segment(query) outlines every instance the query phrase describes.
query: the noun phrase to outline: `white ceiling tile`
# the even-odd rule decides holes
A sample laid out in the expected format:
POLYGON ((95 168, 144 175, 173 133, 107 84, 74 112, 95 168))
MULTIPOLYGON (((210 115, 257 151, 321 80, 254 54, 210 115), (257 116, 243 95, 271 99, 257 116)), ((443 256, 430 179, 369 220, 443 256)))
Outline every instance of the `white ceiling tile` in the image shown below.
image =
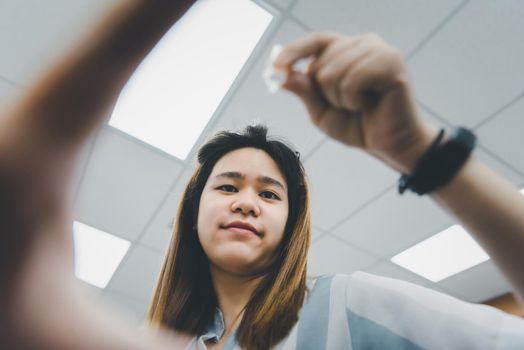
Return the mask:
POLYGON ((305 167, 310 180, 312 211, 313 222, 315 226, 324 230, 328 230, 346 217, 352 212, 357 209, 392 185, 398 177, 394 172, 377 160, 361 151, 350 148, 335 141, 328 140, 305 161, 305 167))
POLYGON ((427 36, 433 31, 435 27, 463 1, 459 0, 434 1, 430 2, 407 0, 388 1, 374 0, 332 0, 328 2, 313 0, 298 0, 293 9, 293 14, 306 24, 315 30, 333 30, 347 34, 356 35, 371 32, 377 33, 387 41, 401 49, 406 55, 412 50, 427 36))
POLYGON ((110 291, 115 291, 129 295, 131 297, 147 303, 151 300, 152 295, 161 267, 164 258, 163 254, 155 250, 136 244, 131 247, 122 264, 116 272, 106 289, 110 291))
POLYGON ((524 70, 521 65, 524 60, 524 47, 522 19, 524 15, 524 1, 469 1, 466 6, 451 19, 409 62, 414 81, 415 91, 420 100, 442 117, 454 124, 474 126, 524 91, 524 70))
POLYGON ((511 287, 505 277, 500 273, 491 260, 485 262, 465 271, 450 277, 438 283, 440 286, 465 296, 469 302, 483 302, 510 291, 511 287))
POLYGON ((314 242, 309 253, 308 266, 308 274, 314 276, 339 273, 350 274, 355 271, 365 269, 378 260, 377 258, 353 247, 335 238, 325 235, 314 242))
POLYGON ((94 227, 130 240, 135 240, 141 232, 182 168, 176 161, 156 152, 152 149, 134 141, 129 137, 109 127, 105 127, 100 133, 92 152, 75 204, 75 219, 94 227))
POLYGON ((15 99, 25 91, 19 87, 16 86, 7 81, 3 80, 0 76, 0 112, 6 108, 8 104, 13 103, 15 99))
POLYGON ((313 242, 317 240, 321 237, 327 233, 318 229, 319 228, 312 227, 311 242, 313 242))
POLYGON ((524 129, 524 98, 521 99, 505 110, 499 115, 482 126, 476 131, 482 144, 495 154, 524 173, 524 139, 523 135, 524 129))
POLYGON ((173 226, 180 200, 187 184, 193 172, 192 170, 185 170, 177 182, 166 200, 157 212, 145 232, 140 241, 146 245, 157 249, 162 252, 166 252, 172 235, 173 226))
POLYGON ((109 308, 119 315, 123 316, 132 325, 138 326, 143 323, 146 317, 148 308, 148 303, 143 301, 138 300, 123 293, 107 290, 100 294, 99 300, 109 308))
POLYGON ((236 89, 228 104, 222 112, 208 136, 221 129, 235 130, 244 129, 244 127, 255 122, 262 123, 268 126, 270 135, 277 136, 289 141, 304 157, 325 136, 310 122, 306 109, 297 97, 286 91, 281 91, 275 94, 270 93, 262 78, 262 74, 269 60, 269 53, 274 44, 288 42, 298 37, 305 32, 291 22, 285 22, 266 47, 247 76, 236 89))
POLYGON ((0 58, 0 75, 18 83, 27 86, 41 70, 45 68, 64 53, 74 43, 74 39, 86 31, 87 27, 92 26, 102 10, 107 9, 109 2, 105 1, 65 0, 51 0, 45 1, 35 0, 15 1, 0 1, 0 45, 3 49, 0 58))
POLYGON ((333 234, 344 240, 384 258, 388 258, 424 239, 452 225, 454 221, 426 196, 421 196, 408 192, 400 196, 395 186, 347 220, 340 226, 333 230, 333 234))

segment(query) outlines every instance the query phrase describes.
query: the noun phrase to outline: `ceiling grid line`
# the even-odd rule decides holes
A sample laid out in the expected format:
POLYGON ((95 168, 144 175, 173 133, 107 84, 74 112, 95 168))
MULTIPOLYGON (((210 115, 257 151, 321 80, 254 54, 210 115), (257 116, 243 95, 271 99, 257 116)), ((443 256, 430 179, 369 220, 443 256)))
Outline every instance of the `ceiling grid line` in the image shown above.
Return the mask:
POLYGON ((288 6, 287 7, 286 12, 290 13, 291 14, 295 6, 298 1, 299 0, 292 0, 288 6))
POLYGON ((512 106, 524 98, 524 91, 521 92, 504 104, 494 112, 478 123, 471 128, 475 130, 478 129, 487 123, 495 118, 504 111, 512 106))
POLYGON ((320 149, 322 145, 326 142, 328 138, 327 137, 323 137, 316 145, 311 148, 301 160, 301 161, 303 164, 316 152, 320 149))
POLYGON ((313 29, 302 21, 296 17, 291 13, 288 15, 288 19, 292 22, 296 24, 303 29, 309 32, 313 31, 313 29))
POLYGON ((73 199, 73 203, 76 204, 80 190, 84 181, 86 174, 87 169, 89 164, 92 157, 93 151, 98 140, 100 133, 101 128, 92 136, 92 140, 87 152, 88 152, 86 158, 86 159, 82 165, 77 164, 77 171, 80 171, 79 179, 75 189, 74 190, 73 199), (82 169, 78 169, 78 166, 82 167, 80 168, 82 169))
POLYGON ((176 186, 186 170, 192 167, 187 166, 182 168, 172 183, 164 196, 161 200, 159 204, 153 212, 151 216, 147 221, 143 228, 140 232, 136 239, 136 242, 141 242, 141 240, 154 220, 156 216, 172 194, 173 191, 176 186))
POLYGON ((142 147, 150 150, 154 152, 158 155, 169 161, 173 162, 180 166, 185 167, 188 163, 176 157, 163 150, 148 143, 119 129, 109 124, 105 124, 104 127, 110 132, 118 135, 122 138, 129 142, 142 147))
POLYGON ((418 99, 416 99, 417 104, 426 112, 443 124, 447 127, 451 128, 455 126, 452 124, 446 119, 442 117, 436 112, 428 106, 418 99))
POLYGON ((469 2, 469 0, 465 0, 449 13, 449 15, 444 18, 427 36, 422 39, 420 43, 416 45, 406 57, 406 62, 408 62, 419 52, 430 42, 432 38, 436 36, 446 25, 449 21, 455 17, 469 2))
MULTIPOLYGON (((479 143, 477 147, 492 157, 507 167, 514 172, 519 175, 524 179, 524 173, 520 170, 515 167, 510 163, 496 154, 488 148, 485 146, 479 143)), ((521 182, 524 181, 523 179, 521 182)))
POLYGON ((358 207, 333 225, 328 229, 327 228, 327 232, 331 233, 332 232, 348 220, 353 216, 364 209, 383 196, 387 193, 392 189, 396 187, 398 185, 395 183, 393 184, 388 186, 384 189, 378 193, 376 194, 360 206, 358 207))
MULTIPOLYGON (((115 282, 116 281, 118 280, 118 277, 122 271, 125 266, 127 266, 126 262, 130 259, 130 257, 135 250, 139 247, 147 249, 153 251, 157 254, 157 249, 152 249, 147 246, 145 246, 137 241, 136 242, 132 242, 128 250, 122 259, 120 263, 108 283, 104 289, 113 291, 116 290, 111 288, 115 282)), ((160 271, 158 271, 157 276, 157 278, 159 273, 160 275, 160 271)), ((126 295, 131 296, 130 294, 126 294, 126 295)))
POLYGON ((0 80, 1 80, 6 83, 13 86, 14 87, 22 89, 26 89, 26 87, 12 80, 1 75, 0 76, 0 80))
MULTIPOLYGON (((344 244, 362 252, 363 252, 376 259, 381 259, 383 258, 365 248, 359 246, 354 244, 354 243, 347 241, 339 236, 335 235, 330 232, 329 232, 322 236, 322 238, 328 237, 332 239, 336 240, 344 244)), ((366 267, 365 269, 369 268, 370 267, 366 267)), ((372 265, 375 263, 371 264, 372 265)))
POLYGON ((140 243, 136 243, 144 247, 156 252, 162 255, 165 255, 166 253, 166 251, 153 246, 145 242, 138 242, 140 243))
POLYGON ((319 228, 312 224, 311 226, 312 230, 311 235, 311 244, 312 244, 322 237, 326 236, 329 232, 319 228), (319 233, 314 238, 312 232, 315 231, 319 233))
MULTIPOLYGON (((427 232, 432 232, 424 239, 418 239, 413 243, 408 246, 411 247, 416 244, 430 237, 434 237, 436 234, 441 232, 447 229, 455 223, 456 223, 456 219, 455 221, 453 217, 451 222, 446 222, 441 224, 437 226, 437 228, 433 230, 433 232, 429 231, 427 232)), ((390 254, 391 258, 403 252, 407 249, 407 247, 403 247, 396 250, 392 250, 390 254)))

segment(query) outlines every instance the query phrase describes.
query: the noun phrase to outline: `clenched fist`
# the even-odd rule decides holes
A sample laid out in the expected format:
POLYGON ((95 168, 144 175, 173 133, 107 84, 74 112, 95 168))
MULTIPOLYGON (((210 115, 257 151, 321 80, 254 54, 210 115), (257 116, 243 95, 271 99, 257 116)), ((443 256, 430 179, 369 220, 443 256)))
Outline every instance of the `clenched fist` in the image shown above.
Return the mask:
POLYGON ((406 68, 401 53, 374 34, 350 37, 335 33, 327 32, 309 34, 287 45, 274 61, 274 66, 281 70, 287 70, 288 74, 283 87, 299 96, 307 108, 313 123, 329 136, 348 145, 358 147, 381 159, 396 170, 407 173, 413 170, 416 161, 429 145, 437 133, 436 129, 419 117, 409 87, 406 68), (311 55, 314 59, 306 74, 291 70, 293 63, 311 55))

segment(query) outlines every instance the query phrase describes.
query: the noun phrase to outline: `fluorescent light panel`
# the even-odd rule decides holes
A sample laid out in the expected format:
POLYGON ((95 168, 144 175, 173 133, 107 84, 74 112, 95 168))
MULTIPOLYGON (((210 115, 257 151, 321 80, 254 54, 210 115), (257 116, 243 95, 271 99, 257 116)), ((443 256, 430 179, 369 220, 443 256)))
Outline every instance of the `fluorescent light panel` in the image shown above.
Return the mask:
POLYGON ((123 239, 76 221, 73 226, 74 238, 75 264, 75 273, 76 277, 86 282, 101 288, 105 288, 119 265, 130 246, 130 242, 123 239))
POLYGON ((118 100, 110 120, 109 124, 147 143, 181 159, 185 158, 224 97, 244 64, 271 21, 272 15, 250 0, 200 0, 186 14, 162 39, 142 63, 126 85, 118 100))
POLYGON ((465 230, 459 225, 455 225, 421 242, 399 254, 393 257, 391 261, 405 268, 434 282, 438 282, 444 279, 474 266, 488 260, 490 258, 465 230))

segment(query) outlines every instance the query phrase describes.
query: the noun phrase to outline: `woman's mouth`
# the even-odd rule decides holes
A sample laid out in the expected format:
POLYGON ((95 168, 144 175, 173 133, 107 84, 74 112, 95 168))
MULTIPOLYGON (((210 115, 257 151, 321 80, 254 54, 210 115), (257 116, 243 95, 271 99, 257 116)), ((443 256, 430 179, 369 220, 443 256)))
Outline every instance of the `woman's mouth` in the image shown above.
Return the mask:
POLYGON ((221 227, 221 228, 226 229, 232 232, 243 234, 254 234, 259 237, 261 237, 261 233, 256 230, 254 226, 246 222, 239 221, 235 221, 222 226, 221 227))

